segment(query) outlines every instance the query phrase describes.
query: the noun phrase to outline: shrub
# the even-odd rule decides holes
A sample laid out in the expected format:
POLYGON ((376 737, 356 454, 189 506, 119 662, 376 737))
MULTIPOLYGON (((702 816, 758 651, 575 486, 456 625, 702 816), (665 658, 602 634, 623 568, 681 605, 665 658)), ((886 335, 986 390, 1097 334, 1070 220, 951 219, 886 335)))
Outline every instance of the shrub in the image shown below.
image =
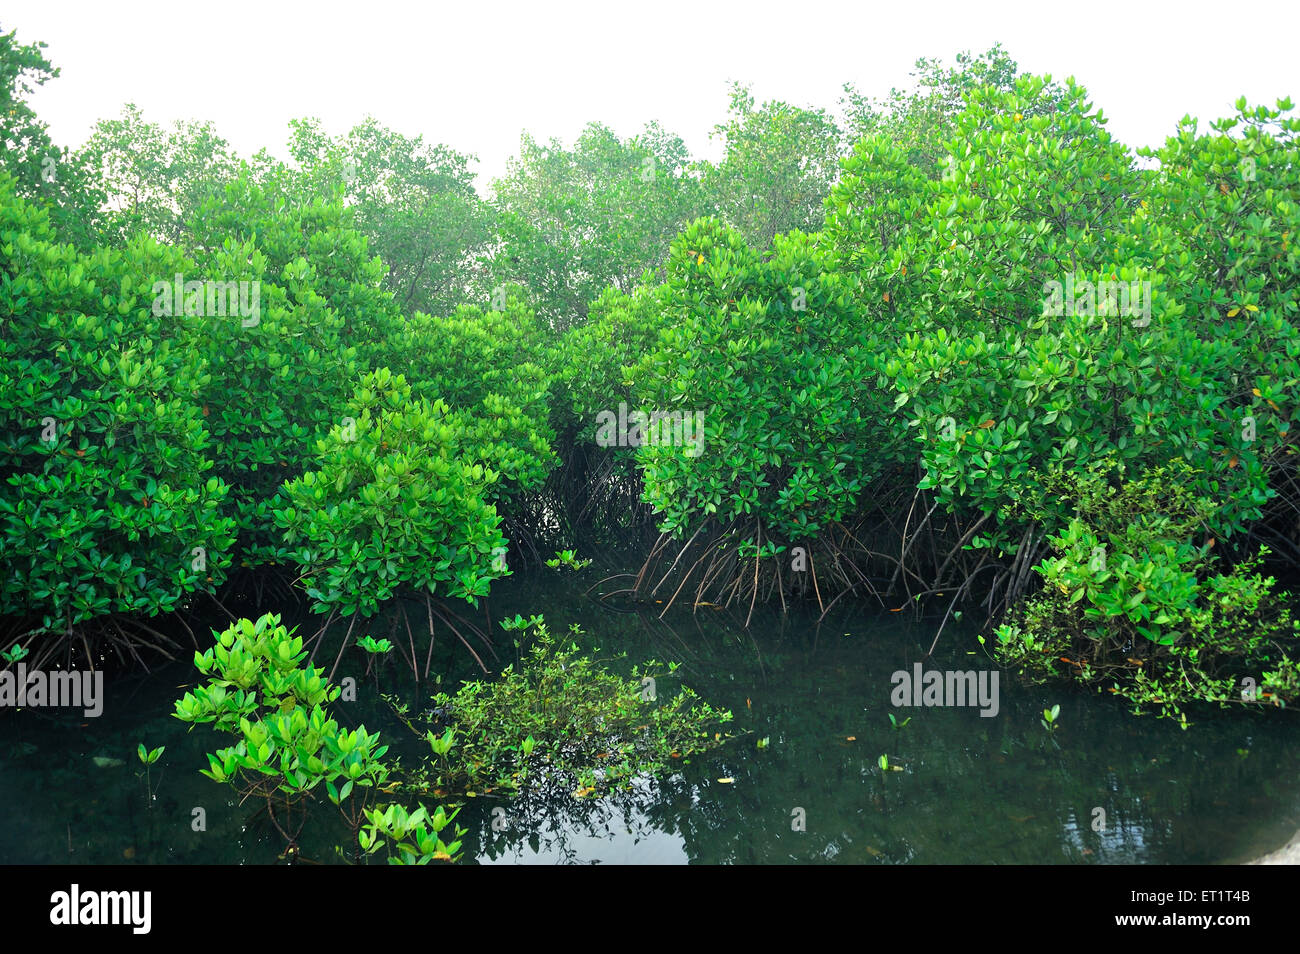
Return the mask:
POLYGON ((1037 681, 1063 671, 1085 685, 1110 683, 1109 691, 1131 701, 1137 713, 1153 707, 1187 725, 1183 706, 1190 702, 1241 702, 1243 678, 1251 677, 1259 688, 1258 700, 1294 701, 1297 682, 1296 651, 1300 646, 1300 622, 1292 621, 1286 594, 1274 592, 1275 580, 1256 572, 1265 552, 1225 570, 1210 555, 1216 539, 1204 529, 1219 505, 1195 494, 1185 465, 1152 469, 1126 481, 1120 471, 1094 464, 1086 474, 1063 477, 1053 484, 1078 514, 1048 540, 1053 554, 1035 568, 1044 585, 998 628, 995 648, 999 661, 1037 681))
MULTIPOLYGON (((232 509, 239 522, 244 561, 250 565, 287 561, 289 555, 275 532, 273 516, 281 483, 300 475, 311 463, 316 441, 339 423, 359 376, 375 367, 401 323, 390 294, 382 289, 383 265, 368 256, 365 238, 355 230, 339 198, 303 200, 280 191, 277 177, 259 185, 247 170, 199 210, 192 225, 195 248, 195 279, 258 282, 259 314, 254 322, 209 315, 185 319, 191 347, 204 356, 210 376, 198 393, 218 447, 217 473, 233 486, 232 509)), ((172 281, 170 272, 154 277, 172 281)))
POLYGON ((405 379, 382 368, 364 378, 351 401, 348 418, 318 443, 319 466, 284 485, 285 506, 275 511, 275 520, 303 573, 303 580, 316 612, 369 618, 390 601, 410 596, 461 599, 474 603, 487 592, 491 581, 505 574, 505 544, 495 507, 484 498, 498 474, 473 461, 467 446, 473 443, 462 422, 445 404, 413 400, 405 379))
POLYGON ((463 450, 474 461, 492 469, 501 477, 488 491, 489 497, 515 513, 524 509, 523 495, 539 490, 554 464, 554 434, 550 426, 550 372, 546 369, 545 332, 533 314, 516 294, 509 294, 500 310, 485 310, 475 306, 461 306, 452 317, 440 318, 417 313, 408 320, 404 329, 390 340, 392 361, 406 369, 405 375, 415 399, 444 402, 459 418, 466 434, 463 450))
POLYGON ((665 329, 655 350, 636 369, 637 394, 653 411, 703 415, 702 444, 645 443, 639 450, 647 499, 662 516, 662 530, 677 537, 706 519, 743 524, 752 542, 810 537, 853 511, 862 488, 886 466, 881 456, 887 407, 863 375, 874 343, 869 328, 854 306, 850 287, 834 269, 816 238, 799 234, 779 237, 765 262, 732 230, 710 219, 694 223, 674 242, 662 304, 665 329))
POLYGON ((400 806, 374 804, 391 773, 383 759, 388 747, 362 725, 349 732, 327 710, 341 693, 317 668, 300 666, 307 654, 301 639, 281 625, 279 615, 267 614, 254 621, 242 618, 218 635, 216 644, 204 653, 195 653, 195 665, 208 681, 176 702, 174 717, 193 724, 207 724, 236 738, 235 744, 207 755, 209 766, 201 774, 239 790, 242 801, 252 796, 264 805, 270 820, 288 844, 284 856, 295 861, 299 853, 298 838, 307 820, 306 804, 323 787, 367 856, 387 847, 390 863, 427 863, 432 860, 455 860, 461 841, 445 844, 438 835, 455 816, 440 807, 431 815, 422 806, 412 813, 400 806))
POLYGON ((88 254, 54 243, 45 212, 14 196, 12 181, 0 177, 0 379, 7 383, 0 397, 0 612, 17 618, 29 634, 57 633, 33 661, 34 666, 91 620, 121 649, 137 655, 137 643, 163 648, 164 640, 141 620, 179 608, 190 593, 212 590, 224 580, 233 541, 233 522, 220 513, 228 489, 221 479, 204 475, 212 468, 212 445, 202 412, 191 395, 206 379, 204 364, 186 348, 176 322, 153 314, 149 274, 184 267, 181 256, 146 239, 119 250, 98 250, 88 254), (134 631, 128 639, 120 624, 127 619, 134 631))
MULTIPOLYGON (((519 790, 541 787, 570 791, 577 797, 597 795, 628 784, 634 776, 665 772, 676 759, 686 759, 721 742, 723 736, 713 728, 731 721, 731 712, 711 707, 686 686, 669 699, 659 699, 653 687, 664 674, 661 664, 653 660, 632 667, 630 677, 621 679, 581 651, 576 643, 551 634, 541 616, 526 621, 518 618, 510 628, 531 628, 535 636, 520 666, 509 665, 494 682, 468 681, 453 696, 443 693, 434 696, 435 712, 450 713, 447 724, 425 734, 437 758, 432 770, 435 784, 470 790, 519 790), (446 746, 455 740, 455 757, 447 757, 446 746)), ((571 636, 582 635, 576 624, 571 627, 571 636)))

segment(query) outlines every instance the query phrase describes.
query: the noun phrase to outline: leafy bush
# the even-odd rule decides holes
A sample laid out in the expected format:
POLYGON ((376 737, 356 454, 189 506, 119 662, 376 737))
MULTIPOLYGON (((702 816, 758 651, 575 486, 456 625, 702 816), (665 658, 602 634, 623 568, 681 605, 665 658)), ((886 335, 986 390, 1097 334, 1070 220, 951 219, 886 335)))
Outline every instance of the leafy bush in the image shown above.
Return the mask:
POLYGON ((31 626, 26 632, 71 637, 74 628, 98 619, 119 648, 135 653, 137 641, 157 645, 137 621, 176 609, 190 593, 215 589, 231 561, 233 522, 220 513, 228 488, 218 477, 208 477, 214 451, 203 415, 191 394, 205 382, 204 365, 187 347, 175 321, 154 314, 151 274, 184 267, 180 255, 144 239, 121 251, 99 250, 86 255, 54 242, 45 212, 15 196, 12 180, 0 177, 0 379, 0 522, 0 612, 31 626), (133 617, 137 632, 127 640, 113 617, 133 617))
POLYGON ((493 311, 466 304, 447 319, 416 313, 390 341, 392 360, 403 367, 414 398, 443 402, 457 414, 466 435, 462 446, 470 460, 492 469, 501 476, 488 493, 493 500, 519 509, 522 494, 539 490, 554 464, 553 435, 550 425, 550 373, 546 368, 545 333, 535 316, 516 293, 510 293, 493 311))
POLYGON ((207 724, 236 738, 235 744, 207 755, 209 766, 201 774, 239 790, 242 801, 252 796, 264 804, 270 820, 287 842, 286 856, 293 860, 299 855, 298 838, 307 820, 305 804, 322 786, 368 856, 387 846, 390 863, 426 863, 432 860, 455 860, 461 841, 445 844, 438 835, 452 819, 440 806, 432 816, 421 806, 412 814, 400 806, 374 804, 391 771, 383 760, 388 747, 362 725, 349 732, 327 710, 341 693, 316 668, 300 666, 307 655, 301 639, 281 625, 279 615, 267 614, 254 621, 241 618, 217 636, 217 643, 204 653, 195 652, 195 665, 208 681, 176 702, 174 717, 191 724, 207 724), (368 821, 370 831, 360 829, 368 821))
MULTIPOLYGON (((1295 492, 1296 449, 1293 425, 1300 385, 1300 330, 1295 321, 1300 302, 1300 257, 1295 246, 1300 227, 1300 125, 1289 100, 1278 100, 1276 109, 1249 106, 1243 97, 1234 116, 1212 123, 1210 132, 1200 132, 1196 122, 1186 118, 1161 149, 1141 152, 1160 161, 1159 171, 1150 174, 1143 207, 1134 214, 1123 236, 1123 255, 1161 269, 1183 306, 1187 340, 1213 342, 1213 360, 1190 382, 1180 369, 1177 387, 1197 386, 1205 418, 1185 440, 1204 443, 1208 428, 1226 421, 1234 440, 1216 442, 1217 467, 1197 463, 1226 485, 1219 492, 1249 501, 1242 518, 1256 518, 1261 509, 1268 520, 1251 528, 1293 560, 1298 555, 1291 530, 1300 514, 1300 499, 1295 492)), ((1170 422, 1169 432, 1176 441, 1187 428, 1183 422, 1170 422)))
MULTIPOLYGON (((732 720, 731 712, 714 708, 685 686, 671 699, 658 699, 654 687, 664 668, 654 660, 633 667, 629 678, 620 678, 580 651, 577 644, 551 634, 541 616, 525 621, 517 618, 511 628, 532 628, 534 635, 522 665, 507 667, 494 682, 468 681, 453 696, 443 692, 433 698, 436 712, 448 713, 448 724, 426 734, 437 758, 432 770, 436 784, 472 791, 513 790, 544 786, 571 791, 577 797, 597 795, 629 783, 634 776, 665 772, 673 763, 719 744, 724 737, 711 729, 732 720), (447 747, 454 741, 455 755, 448 758, 447 747)), ((574 623, 571 635, 581 635, 581 629, 574 623)))
MULTIPOLYGON (((198 395, 219 450, 217 473, 234 487, 233 500, 247 563, 285 562, 289 555, 273 529, 280 484, 301 474, 311 463, 316 441, 339 423, 358 378, 388 354, 388 341, 401 324, 390 294, 382 289, 383 264, 368 256, 365 238, 354 229, 339 198, 302 200, 281 193, 275 179, 259 185, 247 170, 201 208, 192 224, 196 253, 195 278, 258 282, 259 316, 249 321, 206 315, 187 322, 190 346, 204 356, 210 376, 198 395)), ((170 273, 154 277, 171 281, 170 273)))
MULTIPOLYGON (((895 391, 894 408, 905 412, 921 449, 922 489, 935 488, 942 506, 994 512, 1016 498, 1029 474, 1059 463, 1063 467, 1133 441, 1126 417, 1142 414, 1159 367, 1156 341, 1128 330, 1129 317, 1094 307, 1052 316, 1044 304, 1049 281, 1110 281, 1111 271, 1095 272, 1108 253, 1111 233, 1122 228, 1137 180, 1126 150, 1115 144, 1075 83, 1057 91, 1048 78, 1021 77, 1010 92, 991 87, 970 91, 941 170, 916 169, 908 150, 883 133, 859 142, 831 199, 827 232, 843 268, 856 281, 865 308, 892 327, 896 343, 882 358, 878 383, 895 391), (1044 97, 1059 99, 1057 111, 1042 111, 1044 97)), ((1117 270, 1116 281, 1140 281, 1151 277, 1130 268, 1117 270)), ((1023 528, 988 536, 1010 546, 1023 528)), ((1165 313, 1175 307, 1159 294, 1152 294, 1165 313)))
POLYGON ((1266 551, 1225 571, 1218 569, 1210 553, 1215 541, 1204 529, 1219 505, 1195 494, 1185 465, 1153 469, 1132 480, 1123 480, 1121 472, 1094 465, 1087 474, 1061 477, 1052 488, 1073 504, 1076 515, 1049 540, 1053 554, 1034 569, 1045 585, 997 629, 995 649, 1000 662, 1038 681, 1063 671, 1086 685, 1110 682, 1109 691, 1132 701, 1136 712, 1157 706, 1162 714, 1186 722, 1183 705, 1195 701, 1223 703, 1242 700, 1242 680, 1249 676, 1259 688, 1259 700, 1294 701, 1297 682, 1296 652, 1300 647, 1300 622, 1292 621, 1286 594, 1274 592, 1275 580, 1256 572, 1266 551))
MULTIPOLYGON (((1292 310, 1294 253, 1286 251, 1299 188, 1291 143, 1295 124, 1270 111, 1254 112, 1257 127, 1280 125, 1280 139, 1253 127, 1246 139, 1195 139, 1187 129, 1164 149, 1160 174, 1139 173, 1072 81, 1060 93, 1059 111, 1034 113, 1048 89, 1043 78, 1022 78, 1010 94, 987 90, 970 94, 946 165, 938 178, 907 166, 907 153, 882 136, 860 142, 832 199, 828 234, 871 311, 882 311, 899 330, 899 343, 885 359, 880 384, 892 388, 920 447, 923 491, 933 489, 943 507, 997 517, 974 542, 1012 551, 1031 529, 1012 517, 1018 498, 1038 494, 1037 477, 1116 456, 1131 473, 1185 459, 1198 494, 1225 502, 1210 517, 1218 534, 1240 533, 1259 520, 1293 462, 1287 393, 1300 379, 1300 338, 1285 316, 1292 310), (1231 165, 1257 153, 1269 173, 1258 189, 1231 165)), ((1055 533, 1069 514, 1052 511, 1044 528, 1055 533)))
POLYGON ((591 304, 587 322, 568 330, 557 349, 559 362, 556 375, 555 417, 576 430, 576 439, 585 444, 595 444, 598 413, 617 407, 620 401, 633 405, 635 401, 631 371, 657 345, 660 333, 667 326, 659 288, 641 284, 630 295, 613 288, 607 289, 591 304))
POLYGON ((316 611, 373 617, 386 602, 403 595, 444 596, 473 602, 487 593, 491 581, 507 572, 497 556, 505 553, 505 540, 498 528, 500 519, 484 495, 498 475, 468 459, 464 445, 469 441, 460 419, 441 402, 414 401, 405 379, 382 368, 363 379, 350 404, 347 419, 318 444, 320 467, 284 484, 285 507, 276 510, 275 519, 302 570, 304 583, 316 611))
POLYGON ((886 466, 879 453, 888 409, 862 373, 872 354, 873 336, 853 304, 850 287, 832 266, 816 238, 799 234, 779 237, 766 262, 733 231, 712 219, 693 223, 674 243, 662 303, 665 329, 655 350, 636 368, 637 395, 654 411, 702 416, 702 444, 645 443, 639 449, 647 499, 662 515, 662 529, 677 536, 706 518, 757 524, 767 540, 807 538, 853 511, 862 488, 886 466))

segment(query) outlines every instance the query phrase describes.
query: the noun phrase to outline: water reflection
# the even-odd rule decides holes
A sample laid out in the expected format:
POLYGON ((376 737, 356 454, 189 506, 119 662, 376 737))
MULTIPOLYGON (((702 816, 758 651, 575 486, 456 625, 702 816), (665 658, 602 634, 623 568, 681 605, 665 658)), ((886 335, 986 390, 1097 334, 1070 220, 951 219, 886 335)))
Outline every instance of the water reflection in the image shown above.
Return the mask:
MULTIPOLYGON (((893 708, 891 674, 922 659, 934 627, 889 617, 845 614, 818 629, 809 616, 757 618, 748 633, 724 613, 674 614, 671 628, 652 613, 613 613, 582 595, 586 585, 554 576, 519 582, 492 605, 493 618, 542 611, 555 629, 581 622, 592 646, 629 655, 612 669, 651 656, 684 662, 678 676, 708 700, 734 711, 737 739, 671 775, 592 802, 565 792, 534 792, 517 799, 471 798, 461 812, 467 858, 486 864, 852 863, 1207 863, 1241 861, 1285 843, 1300 825, 1300 751, 1291 714, 1206 710, 1189 731, 1152 717, 1136 718, 1108 697, 1077 693, 1064 686, 1025 688, 1004 672, 998 716, 985 719, 972 707, 893 708), (1059 703, 1058 729, 1050 735, 1040 725, 1041 711, 1059 703), (881 771, 881 754, 903 771, 881 771), (888 714, 912 721, 894 729, 888 714)), ((66 719, 47 712, 0 712, 0 802, 10 823, 0 831, 0 863, 273 863, 284 846, 225 789, 198 775, 206 753, 225 743, 205 728, 192 731, 169 716, 174 700, 196 675, 183 663, 146 678, 109 679, 105 714, 97 720, 66 719), (133 752, 140 741, 169 747, 153 776, 158 799, 149 807, 133 752), (206 809, 207 831, 190 829, 195 806, 206 809)), ((380 729, 408 765, 422 750, 388 714, 372 679, 358 679, 358 701, 338 714, 346 721, 380 729)), ((991 668, 968 632, 949 626, 928 668, 991 668)), ((330 863, 347 836, 324 811, 304 835, 305 858, 330 863)), ((472 678, 474 665, 447 648, 435 667, 472 678)), ((412 704, 425 703, 429 688, 403 687, 412 704)), ((404 686, 400 672, 385 676, 384 689, 404 686)), ((660 697, 675 691, 671 680, 662 680, 660 697)))

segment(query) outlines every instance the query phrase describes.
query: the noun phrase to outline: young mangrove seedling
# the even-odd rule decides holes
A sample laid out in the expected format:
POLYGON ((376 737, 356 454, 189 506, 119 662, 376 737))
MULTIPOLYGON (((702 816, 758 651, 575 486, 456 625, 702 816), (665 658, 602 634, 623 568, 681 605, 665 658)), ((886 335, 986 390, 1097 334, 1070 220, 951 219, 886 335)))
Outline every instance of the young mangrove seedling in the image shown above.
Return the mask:
POLYGON ((1039 722, 1050 733, 1055 731, 1059 714, 1060 708, 1059 704, 1055 704, 1050 710, 1046 709, 1043 710, 1044 719, 1039 722))
POLYGON ((590 565, 592 561, 591 559, 580 560, 576 558, 576 551, 570 550, 556 552, 555 558, 545 561, 547 567, 557 569, 562 566, 568 567, 573 570, 580 570, 590 565))
POLYGON ((883 754, 878 758, 878 763, 883 773, 894 772, 901 772, 905 770, 902 766, 890 763, 888 756, 883 754))
POLYGON ((387 639, 376 640, 369 634, 356 639, 356 645, 368 653, 367 666, 365 675, 369 675, 376 656, 390 653, 394 645, 387 639))
POLYGON ((393 645, 389 640, 385 639, 375 640, 372 636, 366 635, 357 639, 356 645, 361 648, 372 654, 387 654, 393 649, 393 645))
POLYGON ((137 754, 140 761, 146 768, 146 781, 147 807, 151 810, 156 794, 152 787, 150 766, 156 762, 165 750, 165 746, 161 746, 151 751, 147 751, 143 743, 139 743, 137 754))

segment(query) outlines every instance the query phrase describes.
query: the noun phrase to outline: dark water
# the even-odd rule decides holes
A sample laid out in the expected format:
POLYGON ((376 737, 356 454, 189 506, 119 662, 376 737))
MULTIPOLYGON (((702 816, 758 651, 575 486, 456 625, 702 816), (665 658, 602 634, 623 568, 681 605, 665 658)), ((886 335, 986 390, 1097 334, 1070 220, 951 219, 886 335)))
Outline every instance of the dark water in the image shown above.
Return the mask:
MULTIPOLYGON (((548 573, 513 584, 492 600, 492 618, 539 611, 558 632, 579 621, 593 646, 630 655, 613 669, 650 656, 682 661, 681 678, 710 702, 733 710, 735 739, 666 777, 598 801, 568 798, 469 799, 457 820, 467 828, 465 857, 483 863, 1209 863, 1241 861, 1280 846, 1300 827, 1300 756, 1295 715, 1289 712, 1198 711, 1186 732, 1168 720, 1133 716, 1114 700, 1061 686, 1025 688, 1003 673, 997 717, 984 718, 975 707, 893 709, 891 675, 922 658, 936 625, 858 610, 816 627, 813 615, 758 615, 747 633, 731 615, 706 609, 669 614, 672 629, 649 614, 615 612, 582 595, 597 576, 548 573), (1060 703, 1059 729, 1051 736, 1040 726, 1041 709, 1060 703), (905 771, 882 773, 877 760, 884 753, 905 771), (505 809, 506 831, 493 831, 494 808, 505 809), (911 722, 894 730, 890 714, 911 722)), ((104 715, 94 720, 51 709, 0 712, 0 863, 275 863, 284 843, 231 792, 198 774, 206 753, 229 743, 206 727, 190 728, 170 716, 173 703, 198 674, 187 661, 144 675, 109 679, 104 715), (168 748, 151 773, 152 801, 134 749, 139 742, 168 748), (205 811, 206 831, 193 831, 195 808, 205 811)), ((406 761, 428 751, 387 713, 372 677, 359 679, 357 703, 336 705, 341 721, 380 729, 406 761)), ((926 669, 994 669, 969 631, 950 626, 926 669)), ((303 858, 328 863, 347 837, 326 802, 302 835, 303 858)), ((441 644, 434 663, 473 676, 468 655, 441 644)), ((422 706, 424 697, 393 667, 380 680, 422 706)), ((500 668, 515 651, 503 635, 500 668)), ((660 696, 674 690, 661 679, 660 696)))

